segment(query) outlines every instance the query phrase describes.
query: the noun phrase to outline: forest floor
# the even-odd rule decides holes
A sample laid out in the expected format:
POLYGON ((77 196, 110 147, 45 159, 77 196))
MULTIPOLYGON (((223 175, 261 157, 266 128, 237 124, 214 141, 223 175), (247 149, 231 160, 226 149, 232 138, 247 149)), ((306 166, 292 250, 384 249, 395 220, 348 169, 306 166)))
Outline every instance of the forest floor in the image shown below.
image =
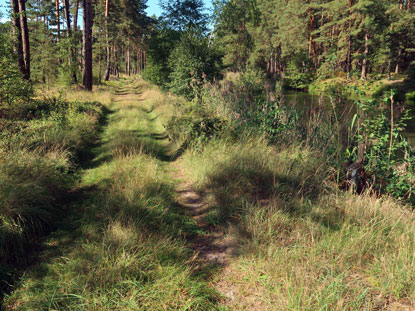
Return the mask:
POLYGON ((300 145, 276 149, 259 136, 214 138, 198 150, 182 150, 178 142, 170 140, 165 126, 172 116, 183 114, 181 99, 162 92, 138 78, 122 78, 109 84, 113 94, 100 126, 100 138, 90 149, 90 156, 81 163, 77 184, 69 194, 71 198, 54 232, 46 238, 34 264, 28 267, 2 304, 5 310, 282 310, 414 310, 415 284, 415 262, 413 252, 413 238, 415 234, 415 215, 405 207, 390 200, 339 192, 323 179, 326 168, 321 155, 300 145))

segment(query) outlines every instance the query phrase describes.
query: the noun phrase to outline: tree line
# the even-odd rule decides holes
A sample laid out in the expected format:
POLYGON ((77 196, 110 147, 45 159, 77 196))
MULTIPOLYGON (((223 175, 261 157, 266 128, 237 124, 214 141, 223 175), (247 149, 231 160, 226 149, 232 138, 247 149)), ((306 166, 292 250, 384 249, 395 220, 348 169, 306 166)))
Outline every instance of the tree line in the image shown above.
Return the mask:
POLYGON ((82 80, 84 87, 90 90, 94 81, 108 80, 111 75, 143 73, 146 79, 163 87, 190 98, 196 95, 200 86, 207 80, 212 81, 219 78, 224 71, 242 72, 249 70, 260 71, 273 80, 284 80, 288 87, 303 89, 316 77, 325 78, 336 76, 366 79, 370 73, 390 76, 394 73, 412 72, 415 53, 415 2, 411 0, 219 0, 214 3, 213 14, 208 14, 201 0, 160 1, 164 13, 159 18, 146 16, 146 0, 10 0, 11 30, 15 55, 21 72, 25 79, 48 83, 59 80, 68 84, 75 84, 82 80), (78 27, 80 11, 83 17, 83 27, 78 27))
POLYGON ((144 39, 149 27, 154 22, 145 13, 146 5, 144 0, 55 0, 51 1, 41 0, 10 0, 11 29, 14 53, 18 62, 20 71, 25 79, 47 83, 58 79, 67 84, 75 84, 82 80, 85 89, 92 90, 94 75, 98 81, 109 79, 110 74, 119 75, 120 67, 124 63, 123 71, 127 74, 136 73, 144 70, 145 57, 144 39), (78 26, 80 13, 82 16, 82 27, 78 26))
POLYGON ((260 68, 271 77, 286 76, 293 87, 305 84, 315 75, 327 77, 342 73, 348 78, 355 76, 365 80, 370 72, 385 74, 398 73, 408 70, 414 60, 415 44, 415 3, 411 0, 219 0, 215 6, 215 33, 224 54, 224 62, 232 71, 241 71, 249 67, 260 68))

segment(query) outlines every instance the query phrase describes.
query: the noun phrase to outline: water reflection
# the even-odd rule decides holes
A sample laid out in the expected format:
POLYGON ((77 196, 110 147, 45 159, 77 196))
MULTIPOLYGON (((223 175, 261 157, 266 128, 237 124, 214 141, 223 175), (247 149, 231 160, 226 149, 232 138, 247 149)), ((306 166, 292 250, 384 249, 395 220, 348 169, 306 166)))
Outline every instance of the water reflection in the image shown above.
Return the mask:
MULTIPOLYGON (((289 105, 294 105, 302 111, 309 113, 314 109, 318 107, 320 109, 332 109, 332 105, 331 100, 328 96, 320 95, 316 95, 305 92, 297 91, 287 91, 283 94, 285 95, 286 103, 289 105)), ((411 114, 413 119, 408 121, 408 125, 406 130, 404 134, 408 139, 411 144, 415 146, 415 101, 411 101, 407 103, 412 112, 411 114)), ((355 103, 352 99, 349 103, 345 103, 343 107, 336 107, 336 109, 342 109, 339 111, 342 116, 342 120, 351 120, 356 112, 356 108, 355 103)))

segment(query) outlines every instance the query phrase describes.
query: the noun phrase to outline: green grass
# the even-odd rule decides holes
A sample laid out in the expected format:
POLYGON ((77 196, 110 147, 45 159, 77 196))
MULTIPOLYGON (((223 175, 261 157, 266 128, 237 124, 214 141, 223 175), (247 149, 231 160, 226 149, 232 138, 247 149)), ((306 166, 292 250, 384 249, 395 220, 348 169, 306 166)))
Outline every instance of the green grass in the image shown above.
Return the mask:
POLYGON ((171 100, 140 80, 122 80, 112 84, 116 95, 113 104, 107 104, 108 118, 102 132, 100 142, 93 149, 95 157, 85 164, 86 169, 81 173, 81 180, 76 189, 76 200, 67 206, 68 214, 59 222, 57 230, 45 241, 45 248, 39 255, 40 263, 27 271, 3 303, 5 310, 215 310, 217 295, 208 285, 193 253, 185 244, 185 238, 197 230, 195 223, 175 201, 175 182, 169 174, 166 162, 175 150, 167 138, 162 122, 172 111, 165 105, 171 100))
MULTIPOLYGON (((410 310, 415 300, 415 257, 414 253, 415 215, 409 208, 386 197, 378 198, 368 195, 357 196, 350 192, 340 192, 329 177, 332 173, 326 162, 325 155, 299 143, 273 146, 263 137, 256 134, 226 129, 217 135, 209 135, 181 149, 186 129, 191 130, 192 120, 200 122, 201 117, 232 119, 217 113, 222 109, 193 107, 168 94, 164 94, 140 79, 121 78, 95 94, 106 101, 109 89, 114 95, 105 104, 106 117, 101 120, 100 139, 88 147, 89 156, 82 161, 81 168, 72 168, 68 157, 62 157, 61 149, 46 148, 42 154, 48 156, 41 161, 30 152, 20 157, 28 172, 18 192, 33 197, 32 201, 21 198, 38 206, 41 198, 48 202, 55 189, 41 188, 42 180, 53 180, 58 166, 76 172, 68 182, 73 186, 65 195, 60 217, 55 223, 54 231, 45 239, 33 265, 28 267, 2 303, 4 310, 311 310, 410 310), (228 241, 235 241, 236 248, 224 267, 205 266, 186 242, 188 238, 204 232, 178 202, 172 160, 175 169, 187 176, 208 205, 206 223, 223 228, 228 241), (179 141, 173 141, 164 124, 169 124, 179 141), (188 127, 182 127, 180 117, 185 117, 188 127), (35 179, 40 169, 45 179, 35 179), (179 151, 183 155, 176 160, 179 151)), ((0 178, 14 186, 16 178, 7 170, 0 178)), ((68 98, 77 102, 82 94, 72 92, 68 98)), ((65 181, 58 175, 54 187, 65 181)), ((97 100, 92 94, 85 94, 87 100, 97 100)), ((5 187, 0 195, 3 199, 8 192, 5 187)), ((24 206, 16 200, 15 206, 24 206)))
POLYGON ((70 103, 61 98, 45 98, 28 102, 24 105, 9 107, 3 107, 6 114, 0 121, 0 262, 2 266, 0 270, 0 293, 4 286, 3 280, 8 270, 15 266, 24 265, 32 249, 37 245, 36 241, 41 237, 43 233, 52 229, 55 225, 56 218, 65 212, 63 206, 62 201, 73 184, 74 179, 72 173, 78 164, 79 155, 96 139, 100 117, 103 113, 103 106, 95 102, 76 102, 70 103))
POLYGON ((415 261, 413 244, 415 217, 413 212, 387 198, 380 199, 368 196, 356 196, 349 192, 339 192, 327 177, 329 173, 322 155, 297 145, 277 148, 269 146, 263 138, 247 135, 236 142, 225 138, 213 140, 200 152, 188 150, 181 161, 201 193, 209 197, 209 221, 221 224, 239 247, 237 255, 223 271, 216 276, 216 284, 222 294, 235 296, 225 304, 232 310, 378 310, 389 304, 400 310, 410 306, 415 297, 415 261))

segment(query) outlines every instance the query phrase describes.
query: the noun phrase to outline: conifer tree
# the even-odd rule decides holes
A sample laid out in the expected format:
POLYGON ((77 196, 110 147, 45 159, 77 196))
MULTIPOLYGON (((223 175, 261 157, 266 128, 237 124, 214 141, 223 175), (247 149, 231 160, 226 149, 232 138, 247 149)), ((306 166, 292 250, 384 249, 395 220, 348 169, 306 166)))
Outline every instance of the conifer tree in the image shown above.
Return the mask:
POLYGON ((93 82, 92 69, 93 64, 92 61, 92 32, 93 18, 92 5, 91 0, 83 0, 83 47, 84 65, 83 80, 83 84, 85 89, 91 91, 93 82))

